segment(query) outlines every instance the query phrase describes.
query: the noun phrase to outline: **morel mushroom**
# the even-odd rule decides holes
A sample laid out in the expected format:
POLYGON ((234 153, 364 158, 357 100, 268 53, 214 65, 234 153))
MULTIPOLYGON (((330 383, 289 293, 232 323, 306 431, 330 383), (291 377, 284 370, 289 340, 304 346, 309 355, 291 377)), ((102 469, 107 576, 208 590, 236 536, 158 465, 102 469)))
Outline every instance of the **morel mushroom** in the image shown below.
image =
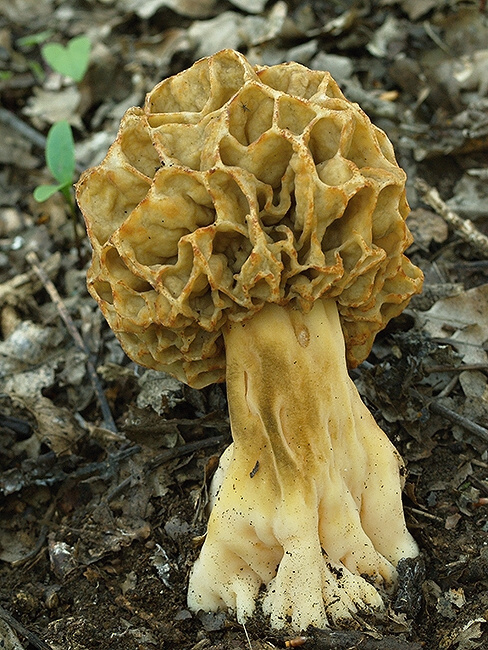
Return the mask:
POLYGON ((233 440, 216 474, 206 540, 190 577, 188 604, 192 610, 232 609, 241 623, 253 614, 262 589, 261 607, 274 628, 323 626, 349 617, 360 608, 382 608, 381 590, 395 585, 397 562, 419 552, 406 527, 401 501, 404 467, 397 452, 362 402, 346 370, 366 359, 376 333, 405 308, 411 296, 421 289, 422 273, 403 254, 412 240, 406 225, 405 175, 396 162, 391 143, 357 105, 346 100, 328 72, 313 71, 295 63, 253 68, 241 54, 226 49, 161 82, 147 96, 144 108, 129 109, 105 161, 82 176, 76 191, 94 250, 87 284, 129 357, 144 366, 168 372, 195 388, 226 380, 233 440))

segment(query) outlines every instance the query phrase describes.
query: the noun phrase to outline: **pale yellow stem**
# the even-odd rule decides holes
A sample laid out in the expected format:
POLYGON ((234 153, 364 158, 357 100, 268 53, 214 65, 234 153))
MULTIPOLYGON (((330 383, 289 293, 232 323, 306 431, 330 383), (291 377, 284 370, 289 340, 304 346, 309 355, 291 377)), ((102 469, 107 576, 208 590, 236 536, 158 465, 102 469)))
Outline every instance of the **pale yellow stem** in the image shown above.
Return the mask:
POLYGON ((370 582, 385 588, 394 585, 398 560, 417 555, 417 546, 406 529, 401 502, 402 460, 365 406, 347 372, 343 338, 335 301, 318 300, 307 315, 294 308, 268 304, 248 321, 229 325, 225 334, 229 409, 234 443, 223 458, 205 543, 190 580, 188 603, 192 609, 214 610, 225 607, 234 610, 240 622, 252 615, 261 585, 265 587, 262 607, 276 629, 289 623, 297 631, 311 624, 320 626, 348 617, 359 608, 382 608, 382 598, 370 582), (368 582, 360 574, 371 576, 368 582))

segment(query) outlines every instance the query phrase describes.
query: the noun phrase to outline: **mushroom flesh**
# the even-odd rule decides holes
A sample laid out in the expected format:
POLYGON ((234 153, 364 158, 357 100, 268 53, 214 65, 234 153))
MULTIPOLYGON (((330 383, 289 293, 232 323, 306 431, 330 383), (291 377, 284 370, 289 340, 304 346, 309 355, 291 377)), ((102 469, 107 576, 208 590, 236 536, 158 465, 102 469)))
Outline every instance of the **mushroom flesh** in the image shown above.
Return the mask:
POLYGON ((406 225, 405 173, 397 165, 391 143, 356 104, 347 101, 328 72, 312 71, 296 63, 254 67, 239 53, 226 49, 161 82, 147 96, 144 107, 130 109, 123 118, 118 136, 101 165, 85 172, 76 189, 94 251, 87 284, 127 354, 139 364, 167 372, 196 388, 226 380, 233 443, 224 454, 212 485, 212 505, 205 542, 190 576, 187 604, 193 610, 231 609, 242 623, 253 614, 258 600, 274 628, 305 629, 308 625, 323 626, 350 618, 357 610, 383 608, 382 594, 395 586, 398 561, 418 555, 418 549, 405 524, 401 496, 405 470, 401 459, 362 401, 347 371, 367 358, 376 333, 403 310, 422 284, 422 272, 403 255, 412 239, 406 225))

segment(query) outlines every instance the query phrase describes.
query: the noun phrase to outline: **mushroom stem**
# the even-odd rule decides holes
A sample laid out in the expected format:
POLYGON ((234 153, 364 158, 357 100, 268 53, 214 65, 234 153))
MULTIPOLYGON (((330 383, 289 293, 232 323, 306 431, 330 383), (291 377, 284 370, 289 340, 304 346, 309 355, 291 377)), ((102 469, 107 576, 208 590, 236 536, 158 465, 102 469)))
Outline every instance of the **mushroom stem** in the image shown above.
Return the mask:
POLYGON ((266 586, 262 606, 275 629, 290 624, 295 631, 311 625, 322 626, 350 617, 352 613, 365 608, 382 609, 383 601, 375 587, 393 589, 396 579, 396 565, 401 558, 417 556, 418 549, 405 524, 401 500, 403 462, 383 431, 379 428, 363 403, 346 369, 344 340, 334 299, 318 299, 307 315, 289 305, 267 304, 248 321, 229 323, 225 332, 228 401, 234 443, 224 455, 205 542, 190 579, 188 602, 193 610, 233 609, 241 623, 252 615, 261 585, 266 586))

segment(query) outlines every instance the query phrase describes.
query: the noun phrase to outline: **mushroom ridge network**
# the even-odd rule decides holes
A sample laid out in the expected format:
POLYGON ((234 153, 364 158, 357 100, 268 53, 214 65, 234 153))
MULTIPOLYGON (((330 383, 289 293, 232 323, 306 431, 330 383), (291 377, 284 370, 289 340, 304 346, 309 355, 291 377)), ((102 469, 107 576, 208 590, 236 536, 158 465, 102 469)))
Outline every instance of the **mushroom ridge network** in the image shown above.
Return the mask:
POLYGON ((397 165, 391 143, 356 104, 347 101, 328 72, 310 70, 296 63, 252 67, 242 54, 226 49, 161 82, 147 95, 144 107, 129 109, 123 118, 117 138, 101 164, 83 175, 76 189, 94 251, 87 285, 128 355, 143 366, 166 371, 197 388, 225 379, 225 352, 222 330, 226 323, 246 320, 268 303, 296 305, 306 314, 318 298, 335 298, 345 339, 348 365, 354 367, 367 357, 377 332, 404 309, 412 295, 420 290, 423 274, 403 255, 412 240, 406 224, 405 174, 397 165))

